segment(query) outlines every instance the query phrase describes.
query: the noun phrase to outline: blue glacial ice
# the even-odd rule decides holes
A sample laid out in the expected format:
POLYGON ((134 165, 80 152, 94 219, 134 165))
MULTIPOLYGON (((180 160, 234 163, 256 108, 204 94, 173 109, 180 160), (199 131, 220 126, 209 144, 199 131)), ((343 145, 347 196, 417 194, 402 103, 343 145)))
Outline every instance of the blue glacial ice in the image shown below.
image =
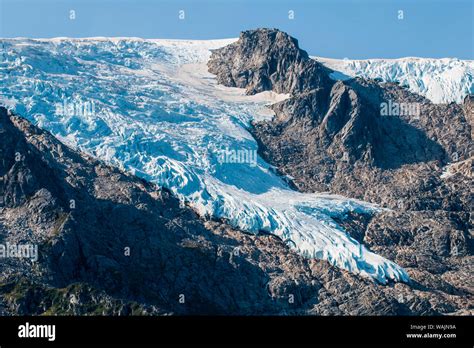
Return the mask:
POLYGON ((380 208, 367 203, 330 194, 307 194, 295 192, 274 172, 273 168, 259 157, 252 164, 248 159, 257 151, 257 143, 247 130, 251 121, 271 118, 274 114, 265 106, 288 97, 267 92, 247 97, 241 89, 219 86, 205 67, 211 50, 227 44, 234 40, 195 41, 165 40, 146 40, 135 38, 100 38, 78 39, 57 38, 53 39, 2 39, 5 49, 0 56, 0 104, 6 105, 69 145, 169 189, 183 201, 187 202, 201 215, 222 218, 235 227, 255 233, 263 230, 278 236, 302 255, 326 260, 338 267, 385 283, 389 280, 410 281, 407 273, 396 264, 372 252, 349 236, 332 218, 345 216, 350 211, 376 213, 380 208), (224 151, 231 155, 222 160, 224 151))

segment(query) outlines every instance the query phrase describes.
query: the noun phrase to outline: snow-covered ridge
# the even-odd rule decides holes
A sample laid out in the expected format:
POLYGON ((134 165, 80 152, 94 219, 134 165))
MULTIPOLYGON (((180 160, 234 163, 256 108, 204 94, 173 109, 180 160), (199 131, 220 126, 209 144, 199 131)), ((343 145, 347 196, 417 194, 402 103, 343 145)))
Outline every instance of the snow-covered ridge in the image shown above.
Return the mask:
POLYGON ((438 59, 410 57, 397 59, 342 60, 318 57, 312 57, 336 72, 331 75, 335 79, 345 79, 353 77, 371 78, 372 79, 378 78, 386 82, 397 82, 408 87, 413 92, 421 95, 429 99, 434 103, 448 103, 452 102, 461 103, 466 95, 474 93, 474 60, 462 60, 455 58, 448 58, 438 59))
POLYGON ((256 233, 262 230, 278 235, 293 248, 305 256, 324 259, 341 268, 384 282, 388 280, 409 281, 407 273, 396 264, 370 251, 348 235, 332 218, 342 217, 350 211, 372 213, 380 208, 363 202, 333 195, 299 193, 291 190, 281 178, 274 174, 272 167, 256 155, 257 144, 247 129, 252 120, 271 118, 274 114, 264 105, 289 97, 269 92, 247 97, 244 90, 217 85, 215 77, 207 72, 206 64, 211 50, 233 41, 193 41, 95 38, 91 39, 53 39, 49 40, 11 39, 0 40, 4 49, 0 58, 0 101, 68 144, 170 189, 179 198, 190 203, 202 216, 212 215, 226 219, 230 224, 243 230, 256 233), (241 153, 247 156, 222 161, 222 151, 241 153), (252 157, 256 162, 245 161, 252 157))

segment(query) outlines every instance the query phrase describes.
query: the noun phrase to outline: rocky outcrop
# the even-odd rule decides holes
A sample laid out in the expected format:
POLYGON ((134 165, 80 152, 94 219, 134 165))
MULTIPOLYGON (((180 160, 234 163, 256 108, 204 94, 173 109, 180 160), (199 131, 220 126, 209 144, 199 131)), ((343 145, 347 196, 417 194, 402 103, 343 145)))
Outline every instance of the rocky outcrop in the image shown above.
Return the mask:
MULTIPOLYGON (((243 33, 238 41, 224 48, 214 51, 208 64, 210 72, 217 74, 218 81, 226 85, 247 88, 248 94, 270 89, 279 93, 290 93, 290 98, 271 106, 275 114, 274 120, 254 124, 252 132, 259 143, 260 154, 283 174, 293 178, 293 187, 306 192, 328 191, 376 203, 393 210, 379 215, 368 222, 363 219, 356 219, 346 227, 353 227, 351 234, 379 253, 405 267, 416 283, 415 288, 459 294, 468 302, 472 297, 473 287, 460 285, 460 279, 473 280, 472 221, 471 217, 473 184, 472 175, 472 99, 467 97, 463 105, 453 103, 436 105, 398 85, 357 78, 345 81, 330 81, 327 68, 316 69, 307 54, 298 47, 295 39, 274 29, 264 29, 243 33), (229 76, 253 76, 262 70, 268 71, 266 62, 272 61, 275 68, 281 65, 277 61, 294 63, 285 69, 272 69, 278 87, 273 83, 264 83, 259 79, 242 80, 237 84, 229 76), (277 47, 292 47, 278 53, 272 48, 277 47), (250 57, 253 64, 243 64, 250 57), (300 70, 310 66, 307 73, 300 70)), ((434 294, 421 300, 412 298, 408 308, 424 308, 426 314, 452 306, 450 301, 441 299, 434 294)), ((400 284, 397 289, 404 292, 406 287, 400 284)))
POLYGON ((356 79, 348 81, 333 81, 328 77, 331 71, 309 57, 305 51, 299 49, 297 40, 273 28, 243 32, 237 42, 214 51, 208 64, 210 72, 215 73, 219 82, 227 86, 246 88, 248 94, 252 94, 267 90, 291 94, 290 98, 271 106, 276 114, 275 121, 255 125, 255 134, 262 144, 262 151, 281 168, 286 164, 279 162, 279 156, 291 162, 291 168, 311 156, 312 168, 323 167, 325 174, 313 173, 304 176, 314 178, 315 184, 334 191, 331 187, 339 182, 332 176, 347 164, 350 169, 358 165, 384 169, 398 169, 403 166, 430 162, 441 166, 452 160, 467 159, 472 149, 471 128, 462 108, 456 104, 444 105, 433 105, 429 101, 394 84, 356 79), (286 154, 288 148, 292 149, 291 160, 286 154))
MULTIPOLYGON (((428 202, 427 194, 439 196, 436 191, 446 191, 445 183, 438 179, 447 163, 466 160, 472 155, 473 147, 470 121, 472 114, 470 98, 468 96, 463 106, 452 103, 448 105, 434 105, 424 98, 392 83, 382 83, 357 79, 329 82, 328 70, 311 68, 316 64, 305 52, 298 48, 296 40, 278 30, 264 29, 243 33, 237 42, 213 52, 209 63, 210 71, 216 73, 218 80, 229 86, 250 87, 249 92, 271 89, 280 93, 290 93, 291 97, 271 106, 276 115, 273 121, 255 124, 252 131, 259 142, 261 154, 280 169, 282 173, 293 177, 295 186, 303 191, 331 191, 397 208, 401 200, 407 201, 408 197, 423 196, 423 201, 428 202), (232 77, 240 74, 253 75, 258 71, 266 71, 267 61, 277 61, 273 66, 279 67, 278 60, 295 63, 287 69, 277 70, 278 87, 263 83, 256 87, 256 80, 234 84, 224 78, 230 70, 232 77), (276 51, 279 46, 289 46, 291 50, 276 51), (308 67, 311 77, 299 70, 308 67), (242 64, 250 56, 253 64, 242 64), (305 86, 297 89, 291 86, 305 86)), ((462 196, 450 200, 467 202, 462 192, 451 191, 449 195, 462 196)), ((419 200, 415 204, 417 209, 434 208, 428 207, 419 200)))
POLYGON ((332 83, 327 74, 328 70, 324 66, 309 58, 306 52, 299 49, 297 40, 282 31, 263 29, 242 32, 238 42, 229 45, 214 52, 212 57, 208 64, 209 71, 217 75, 218 82, 227 86, 245 88, 248 94, 253 94, 268 90, 273 90, 279 93, 301 92, 307 90, 321 88, 332 83), (219 58, 215 58, 218 53, 219 58))

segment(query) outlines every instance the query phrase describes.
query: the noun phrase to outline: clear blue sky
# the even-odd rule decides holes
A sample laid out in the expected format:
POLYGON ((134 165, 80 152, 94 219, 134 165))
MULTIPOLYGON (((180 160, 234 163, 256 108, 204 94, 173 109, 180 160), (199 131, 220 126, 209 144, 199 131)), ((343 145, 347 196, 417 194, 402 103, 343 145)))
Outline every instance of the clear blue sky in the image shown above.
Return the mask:
POLYGON ((337 58, 394 58, 406 56, 439 57, 456 57, 464 59, 474 59, 474 0, 114 0, 0 0, 0 37, 47 37, 134 36, 146 38, 208 39, 236 37, 242 30, 260 27, 275 27, 288 32, 299 39, 301 47, 313 55, 337 58), (295 20, 288 19, 288 10, 295 10, 295 20), (181 9, 185 10, 185 20, 179 20, 178 13, 181 9), (74 21, 69 18, 70 10, 74 10, 76 15, 74 21), (403 10, 404 20, 398 19, 398 10, 403 10))

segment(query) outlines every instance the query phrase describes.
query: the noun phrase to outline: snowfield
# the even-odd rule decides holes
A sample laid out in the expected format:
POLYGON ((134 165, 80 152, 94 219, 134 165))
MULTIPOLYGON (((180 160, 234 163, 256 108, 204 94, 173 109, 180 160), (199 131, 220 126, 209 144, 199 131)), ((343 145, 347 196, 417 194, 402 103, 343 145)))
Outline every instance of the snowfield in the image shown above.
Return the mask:
MULTIPOLYGON (((207 41, 151 40, 133 38, 102 38, 76 39, 59 38, 55 39, 0 39, 4 48, 0 60, 0 103, 8 106, 40 127, 49 131, 67 144, 169 189, 180 199, 189 203, 200 215, 221 217, 232 225, 248 232, 266 231, 278 236, 292 248, 306 257, 320 258, 349 271, 385 283, 389 280, 410 281, 407 273, 396 264, 372 252, 349 236, 333 218, 343 218, 349 211, 374 213, 381 209, 368 203, 328 194, 305 194, 292 191, 283 179, 274 174, 274 169, 257 155, 255 164, 248 161, 257 150, 257 143, 247 130, 251 121, 271 118, 274 114, 265 106, 288 97, 269 92, 247 97, 242 89, 219 86, 206 66, 211 50, 228 44, 235 39, 207 41), (222 157, 223 152, 248 155, 241 157, 222 157)), ((459 71, 461 84, 472 78, 472 63, 454 62, 453 69, 459 71), (458 69, 466 63, 469 75, 458 69)), ((454 76, 448 87, 454 89, 440 94, 458 101, 465 91, 454 76)), ((382 63, 374 63, 375 70, 365 68, 365 74, 378 72, 378 77, 387 78, 382 63)), ((426 86, 430 80, 420 79, 423 91, 434 91, 426 86)), ((420 65, 416 65, 416 71, 425 69, 420 65)), ((402 66, 393 71, 405 71, 402 66)))
POLYGON ((466 95, 474 93, 474 60, 461 60, 454 58, 435 59, 410 57, 398 59, 341 60, 317 57, 313 58, 336 72, 331 75, 335 79, 345 79, 355 77, 369 78, 373 79, 378 78, 386 82, 395 82, 408 87, 410 91, 426 97, 434 103, 448 103, 452 102, 461 103, 466 95))

